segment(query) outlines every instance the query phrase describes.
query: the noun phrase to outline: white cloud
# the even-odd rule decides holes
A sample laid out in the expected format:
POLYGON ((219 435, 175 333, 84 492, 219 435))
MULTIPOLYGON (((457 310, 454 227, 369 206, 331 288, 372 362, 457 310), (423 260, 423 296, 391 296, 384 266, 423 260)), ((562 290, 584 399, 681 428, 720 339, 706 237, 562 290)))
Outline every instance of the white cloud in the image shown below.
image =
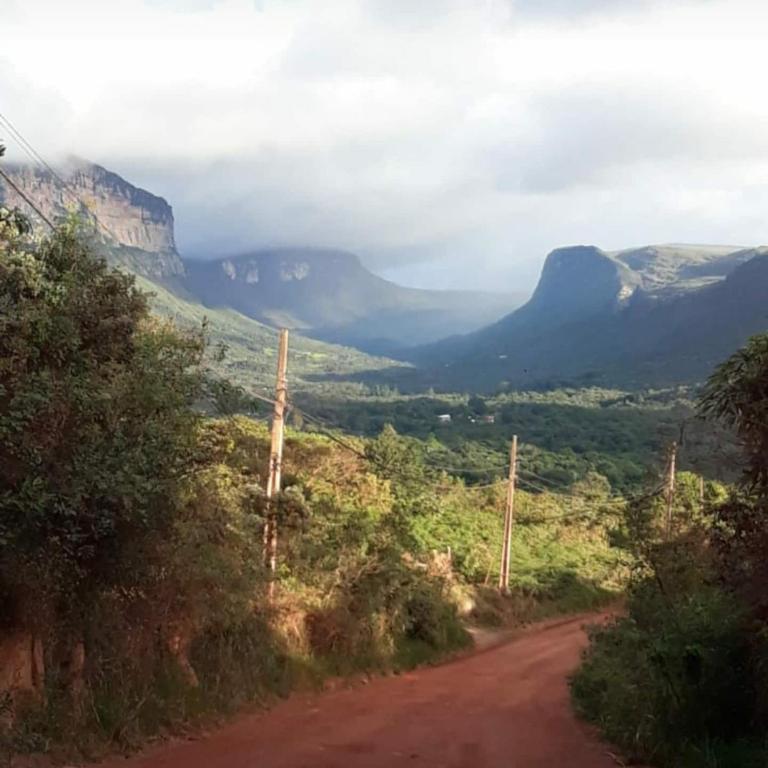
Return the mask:
POLYGON ((188 254, 211 254, 274 243, 335 245, 355 249, 380 269, 421 261, 419 269, 398 267, 398 275, 442 284, 499 286, 531 281, 546 249, 570 242, 595 242, 610 248, 651 241, 720 240, 749 243, 768 239, 762 213, 768 187, 768 104, 762 98, 762 59, 768 24, 768 8, 759 0, 648 1, 466 0, 260 0, 26 0, 5 17, 0 32, 0 109, 46 154, 70 152, 101 162, 170 199, 177 213, 179 242, 188 254))

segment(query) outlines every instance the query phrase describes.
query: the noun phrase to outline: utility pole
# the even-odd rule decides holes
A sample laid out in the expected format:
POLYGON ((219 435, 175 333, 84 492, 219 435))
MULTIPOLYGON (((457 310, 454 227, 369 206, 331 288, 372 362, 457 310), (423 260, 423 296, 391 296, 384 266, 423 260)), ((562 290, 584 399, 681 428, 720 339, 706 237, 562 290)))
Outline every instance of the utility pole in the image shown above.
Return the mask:
POLYGON ((676 464, 677 442, 673 441, 670 446, 668 464, 668 472, 666 484, 666 520, 665 524, 667 541, 671 538, 672 532, 672 523, 673 505, 675 489, 676 464))
POLYGON ((510 453, 510 463, 505 512, 502 553, 499 581, 499 588, 502 593, 507 593, 509 586, 511 551, 511 541, 514 512, 514 501, 517 459, 517 435, 513 435, 510 453))
POLYGON ((286 403, 287 399, 287 382, 288 330, 282 328, 279 333, 279 341, 275 397, 271 434, 271 441, 268 478, 266 491, 267 503, 267 515, 264 530, 264 558, 269 574, 268 596, 270 601, 274 598, 278 535, 277 526, 277 517, 272 500, 280 492, 286 403))

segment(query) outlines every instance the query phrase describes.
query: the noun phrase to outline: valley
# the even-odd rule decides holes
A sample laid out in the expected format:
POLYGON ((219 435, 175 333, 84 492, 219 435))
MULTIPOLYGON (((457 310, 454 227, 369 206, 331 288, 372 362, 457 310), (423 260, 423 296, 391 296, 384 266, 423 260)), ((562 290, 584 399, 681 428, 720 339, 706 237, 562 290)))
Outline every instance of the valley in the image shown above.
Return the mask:
MULTIPOLYGON (((53 220, 75 213, 96 228, 96 244, 114 264, 136 275, 138 285, 150 295, 153 311, 190 330, 205 325, 209 346, 206 363, 211 376, 227 381, 244 393, 239 406, 263 414, 265 405, 249 397, 269 395, 273 386, 277 327, 292 327, 289 377, 298 408, 291 420, 300 425, 302 408, 320 417, 328 427, 371 438, 391 423, 404 436, 431 443, 431 461, 450 467, 469 484, 498 479, 499 470, 478 471, 477 466, 504 466, 510 435, 520 433, 530 470, 561 489, 596 472, 625 492, 642 483, 648 468, 660 464, 667 444, 685 427, 689 436, 680 467, 718 479, 733 478, 739 469, 728 434, 704 430, 693 409, 697 387, 720 361, 752 334, 768 328, 768 251, 730 246, 666 245, 607 252, 592 246, 558 248, 546 258, 537 288, 526 304, 516 295, 407 289, 373 275, 352 253, 311 248, 273 249, 206 261, 183 260, 176 247, 173 213, 167 202, 92 163, 71 159, 60 175, 46 168, 10 166, 15 181, 39 200, 43 213, 53 220), (451 417, 449 426, 437 422, 440 415, 451 417)), ((23 203, 14 192, 0 186, 0 194, 7 204, 23 203)))
MULTIPOLYGON (((709 746, 691 724, 690 702, 668 693, 668 673, 693 701, 703 694, 716 714, 721 698, 688 677, 690 648, 705 648, 712 665, 724 663, 718 644, 736 643, 751 676, 761 650, 743 650, 742 608, 727 608, 708 549, 717 529, 713 515, 739 510, 727 525, 742 525, 741 493, 754 493, 764 449, 741 410, 762 402, 761 337, 744 342, 767 327, 768 250, 717 246, 654 246, 611 252, 587 245, 555 249, 546 259, 536 291, 526 303, 510 294, 416 291, 379 279, 350 252, 306 248, 264 250, 203 262, 185 261, 177 251, 170 205, 98 166, 77 163, 64 183, 55 173, 16 167, 13 179, 58 226, 31 232, 19 212, 0 207, 0 281, 5 306, 0 409, 1 504, 0 598, 14 632, 0 637, 0 649, 24 675, 5 684, 11 722, 0 730, 0 755, 55 749, 90 758, 192 727, 351 675, 402 672, 445 659, 472 644, 467 628, 515 628, 546 617, 598 611, 626 598, 628 611, 591 634, 585 662, 575 674, 571 695, 579 713, 604 727, 629 756, 699 754, 709 746), (276 496, 265 494, 275 466, 268 418, 274 404, 277 328, 291 327, 282 479, 276 496), (648 702, 669 695, 664 709, 679 719, 680 741, 649 727, 637 744, 628 725, 651 721, 648 702), (622 654, 638 659, 649 695, 641 701, 621 699, 634 672, 622 654), (274 558, 267 557, 268 531, 279 531, 274 558), (708 376, 739 348, 728 372, 708 376), (508 454, 513 435, 520 439, 512 471, 508 454), (660 653, 671 671, 656 669, 660 653)), ((567 705, 566 675, 572 673, 585 637, 569 622, 500 648, 424 674, 422 687, 400 692, 418 711, 425 696, 451 733, 452 709, 439 710, 442 688, 475 668, 483 678, 467 701, 473 707, 506 679, 504 706, 482 706, 482 715, 524 735, 530 727, 530 696, 544 696, 559 738, 523 740, 525 758, 558 766, 566 753, 587 767, 608 762, 596 741, 585 737, 567 705), (542 663, 520 664, 516 653, 533 642, 542 663), (522 708, 511 721, 504 707, 522 708)), ((222 734, 198 747, 237 761, 262 751, 272 764, 298 765, 317 750, 367 756, 371 765, 387 764, 383 744, 421 755, 414 741, 377 737, 376 698, 349 694, 350 707, 364 709, 334 745, 314 736, 264 752, 264 730, 291 710, 287 728, 308 716, 288 703, 242 729, 235 749, 222 734)), ((506 738, 458 752, 502 765, 506 738)), ((171 748, 134 765, 177 765, 186 755, 171 748)), ((747 732, 743 752, 760 760, 763 746, 747 732)), ((318 700, 330 717, 347 711, 331 697, 318 700)), ((442 760, 457 756, 436 743, 422 752, 442 760)), ((418 722, 432 734, 443 732, 421 712, 418 722)), ((733 703, 744 713, 755 704, 747 699, 733 703)), ((6 188, 2 203, 20 203, 6 188)))
POLYGON ((584 768, 768 768, 768 103, 763 94, 768 15, 766 0, 224 0, 5 0, 0 3, 0 768, 584 768))
MULTIPOLYGON (((731 246, 675 245, 648 246, 608 252, 593 246, 559 247, 546 258, 537 287, 529 301, 512 287, 504 294, 407 289, 373 275, 353 253, 318 248, 268 249, 203 261, 184 260, 176 248, 173 214, 169 203, 97 165, 72 158, 60 172, 32 166, 8 166, 20 188, 37 197, 44 214, 52 220, 74 213, 97 228, 97 238, 111 262, 137 275, 154 295, 155 310, 190 326, 206 318, 211 342, 228 346, 230 352, 217 363, 231 380, 245 388, 271 386, 272 373, 264 369, 273 328, 295 329, 295 385, 303 391, 341 391, 362 396, 382 390, 407 393, 537 391, 567 387, 616 387, 626 390, 694 385, 704 380, 718 362, 768 324, 768 249, 731 246)), ((24 204, 12 190, 0 188, 0 199, 11 205, 24 204)))

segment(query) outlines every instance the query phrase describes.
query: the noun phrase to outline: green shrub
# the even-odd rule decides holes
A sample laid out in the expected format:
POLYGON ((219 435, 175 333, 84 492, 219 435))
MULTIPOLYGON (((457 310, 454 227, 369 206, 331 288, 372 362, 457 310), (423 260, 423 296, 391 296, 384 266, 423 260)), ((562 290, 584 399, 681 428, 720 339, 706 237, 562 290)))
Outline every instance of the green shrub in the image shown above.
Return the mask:
POLYGON ((755 697, 753 669, 747 642, 745 610, 716 587, 703 590, 670 606, 650 582, 642 584, 629 607, 630 615, 592 631, 590 648, 571 685, 579 712, 600 725, 607 738, 627 750, 632 757, 658 761, 661 765, 678 766, 682 755, 691 760, 710 752, 719 754, 718 744, 731 744, 748 738, 752 732, 755 697))

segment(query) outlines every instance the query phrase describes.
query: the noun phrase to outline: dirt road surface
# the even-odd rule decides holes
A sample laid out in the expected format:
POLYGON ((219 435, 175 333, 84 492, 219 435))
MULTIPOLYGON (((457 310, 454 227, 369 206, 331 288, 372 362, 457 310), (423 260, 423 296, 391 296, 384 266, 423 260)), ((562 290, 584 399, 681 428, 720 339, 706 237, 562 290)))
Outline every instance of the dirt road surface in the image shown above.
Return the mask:
POLYGON ((103 768, 371 768, 423 767, 468 768, 617 768, 606 747, 575 718, 570 708, 566 677, 578 665, 579 655, 586 642, 582 618, 536 627, 502 644, 440 666, 373 681, 367 685, 318 694, 294 696, 265 713, 245 716, 204 739, 165 745, 139 757, 112 759, 103 768))

